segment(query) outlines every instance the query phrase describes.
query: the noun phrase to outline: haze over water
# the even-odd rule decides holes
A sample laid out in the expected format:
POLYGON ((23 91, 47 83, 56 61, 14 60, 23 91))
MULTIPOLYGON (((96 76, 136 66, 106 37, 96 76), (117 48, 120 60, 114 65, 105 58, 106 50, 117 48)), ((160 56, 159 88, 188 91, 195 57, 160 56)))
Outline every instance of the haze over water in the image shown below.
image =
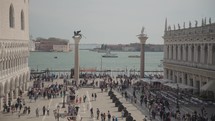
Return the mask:
MULTIPOLYGON (((140 55, 140 52, 113 52, 111 53, 116 53, 118 56, 118 58, 104 58, 100 57, 105 54, 103 53, 99 53, 86 50, 81 50, 79 51, 80 63, 80 67, 83 68, 87 69, 92 68, 100 70, 102 65, 102 69, 115 70, 124 70, 127 68, 128 70, 132 69, 139 70, 140 64, 140 58, 128 58, 129 55, 140 55)), ((30 53, 29 62, 29 67, 32 69, 37 70, 44 70, 48 68, 52 70, 68 70, 74 67, 74 51, 68 53, 58 52, 32 52, 30 53)), ((158 66, 163 58, 163 52, 145 52, 145 71, 151 71, 162 70, 162 67, 158 67, 158 66)))

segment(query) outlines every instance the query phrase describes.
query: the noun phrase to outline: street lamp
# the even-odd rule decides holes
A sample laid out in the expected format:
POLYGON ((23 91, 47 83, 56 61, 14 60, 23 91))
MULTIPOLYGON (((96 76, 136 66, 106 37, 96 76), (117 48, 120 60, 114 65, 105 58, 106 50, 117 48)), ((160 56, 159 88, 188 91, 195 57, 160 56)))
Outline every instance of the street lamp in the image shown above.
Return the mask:
POLYGON ((60 106, 58 104, 57 108, 58 112, 57 117, 58 115, 58 121, 59 121, 59 116, 60 118, 59 112, 60 106))
POLYGON ((65 95, 66 93, 65 86, 64 84, 63 91, 63 95, 64 93, 63 99, 63 103, 62 108, 65 108, 65 95))

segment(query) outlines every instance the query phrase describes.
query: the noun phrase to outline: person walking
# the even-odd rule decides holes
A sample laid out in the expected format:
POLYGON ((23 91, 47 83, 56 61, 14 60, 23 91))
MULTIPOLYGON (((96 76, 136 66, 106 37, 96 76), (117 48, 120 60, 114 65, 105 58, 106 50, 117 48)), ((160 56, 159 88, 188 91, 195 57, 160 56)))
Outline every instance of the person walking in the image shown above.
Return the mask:
POLYGON ((43 115, 45 115, 46 109, 44 105, 42 111, 43 109, 43 115))
POLYGON ((47 114, 49 117, 49 107, 47 105, 47 114))
POLYGON ((30 114, 30 106, 28 106, 27 111, 28 109, 28 114, 30 114))
POLYGON ((36 108, 36 117, 39 117, 39 110, 40 109, 36 108))
POLYGON ((92 102, 94 99, 94 94, 92 92, 92 102))
POLYGON ((108 116, 108 121, 111 121, 111 115, 108 111, 108 115, 107 118, 108 116))
POLYGON ((91 117, 92 119, 93 117, 93 108, 90 109, 91 117))
POLYGON ((122 120, 124 116, 124 109, 123 111, 122 109, 121 114, 122 120))
POLYGON ((97 107, 97 120, 99 120, 100 111, 97 107))

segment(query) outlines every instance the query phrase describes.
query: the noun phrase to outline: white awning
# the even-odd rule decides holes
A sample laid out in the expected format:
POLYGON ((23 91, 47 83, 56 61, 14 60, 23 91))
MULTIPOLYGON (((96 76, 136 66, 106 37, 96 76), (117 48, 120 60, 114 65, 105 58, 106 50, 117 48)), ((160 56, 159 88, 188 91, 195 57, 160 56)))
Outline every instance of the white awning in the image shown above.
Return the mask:
POLYGON ((178 87, 181 89, 197 89, 194 87, 183 84, 179 83, 167 83, 165 84, 163 85, 165 85, 175 89, 177 89, 177 85, 178 84, 178 87))
POLYGON ((213 80, 210 81, 204 85, 200 88, 201 90, 210 91, 215 91, 215 81, 213 80))

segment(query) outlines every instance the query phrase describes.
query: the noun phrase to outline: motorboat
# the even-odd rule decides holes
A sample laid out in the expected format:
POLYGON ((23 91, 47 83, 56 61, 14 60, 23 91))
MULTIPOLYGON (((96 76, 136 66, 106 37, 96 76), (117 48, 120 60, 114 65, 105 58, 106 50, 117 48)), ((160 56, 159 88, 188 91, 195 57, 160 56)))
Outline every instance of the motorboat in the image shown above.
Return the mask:
POLYGON ((140 58, 140 56, 138 55, 130 55, 127 57, 132 58, 140 58))
POLYGON ((119 57, 115 54, 111 54, 109 49, 106 53, 107 54, 102 55, 102 57, 107 58, 116 58, 119 57))

